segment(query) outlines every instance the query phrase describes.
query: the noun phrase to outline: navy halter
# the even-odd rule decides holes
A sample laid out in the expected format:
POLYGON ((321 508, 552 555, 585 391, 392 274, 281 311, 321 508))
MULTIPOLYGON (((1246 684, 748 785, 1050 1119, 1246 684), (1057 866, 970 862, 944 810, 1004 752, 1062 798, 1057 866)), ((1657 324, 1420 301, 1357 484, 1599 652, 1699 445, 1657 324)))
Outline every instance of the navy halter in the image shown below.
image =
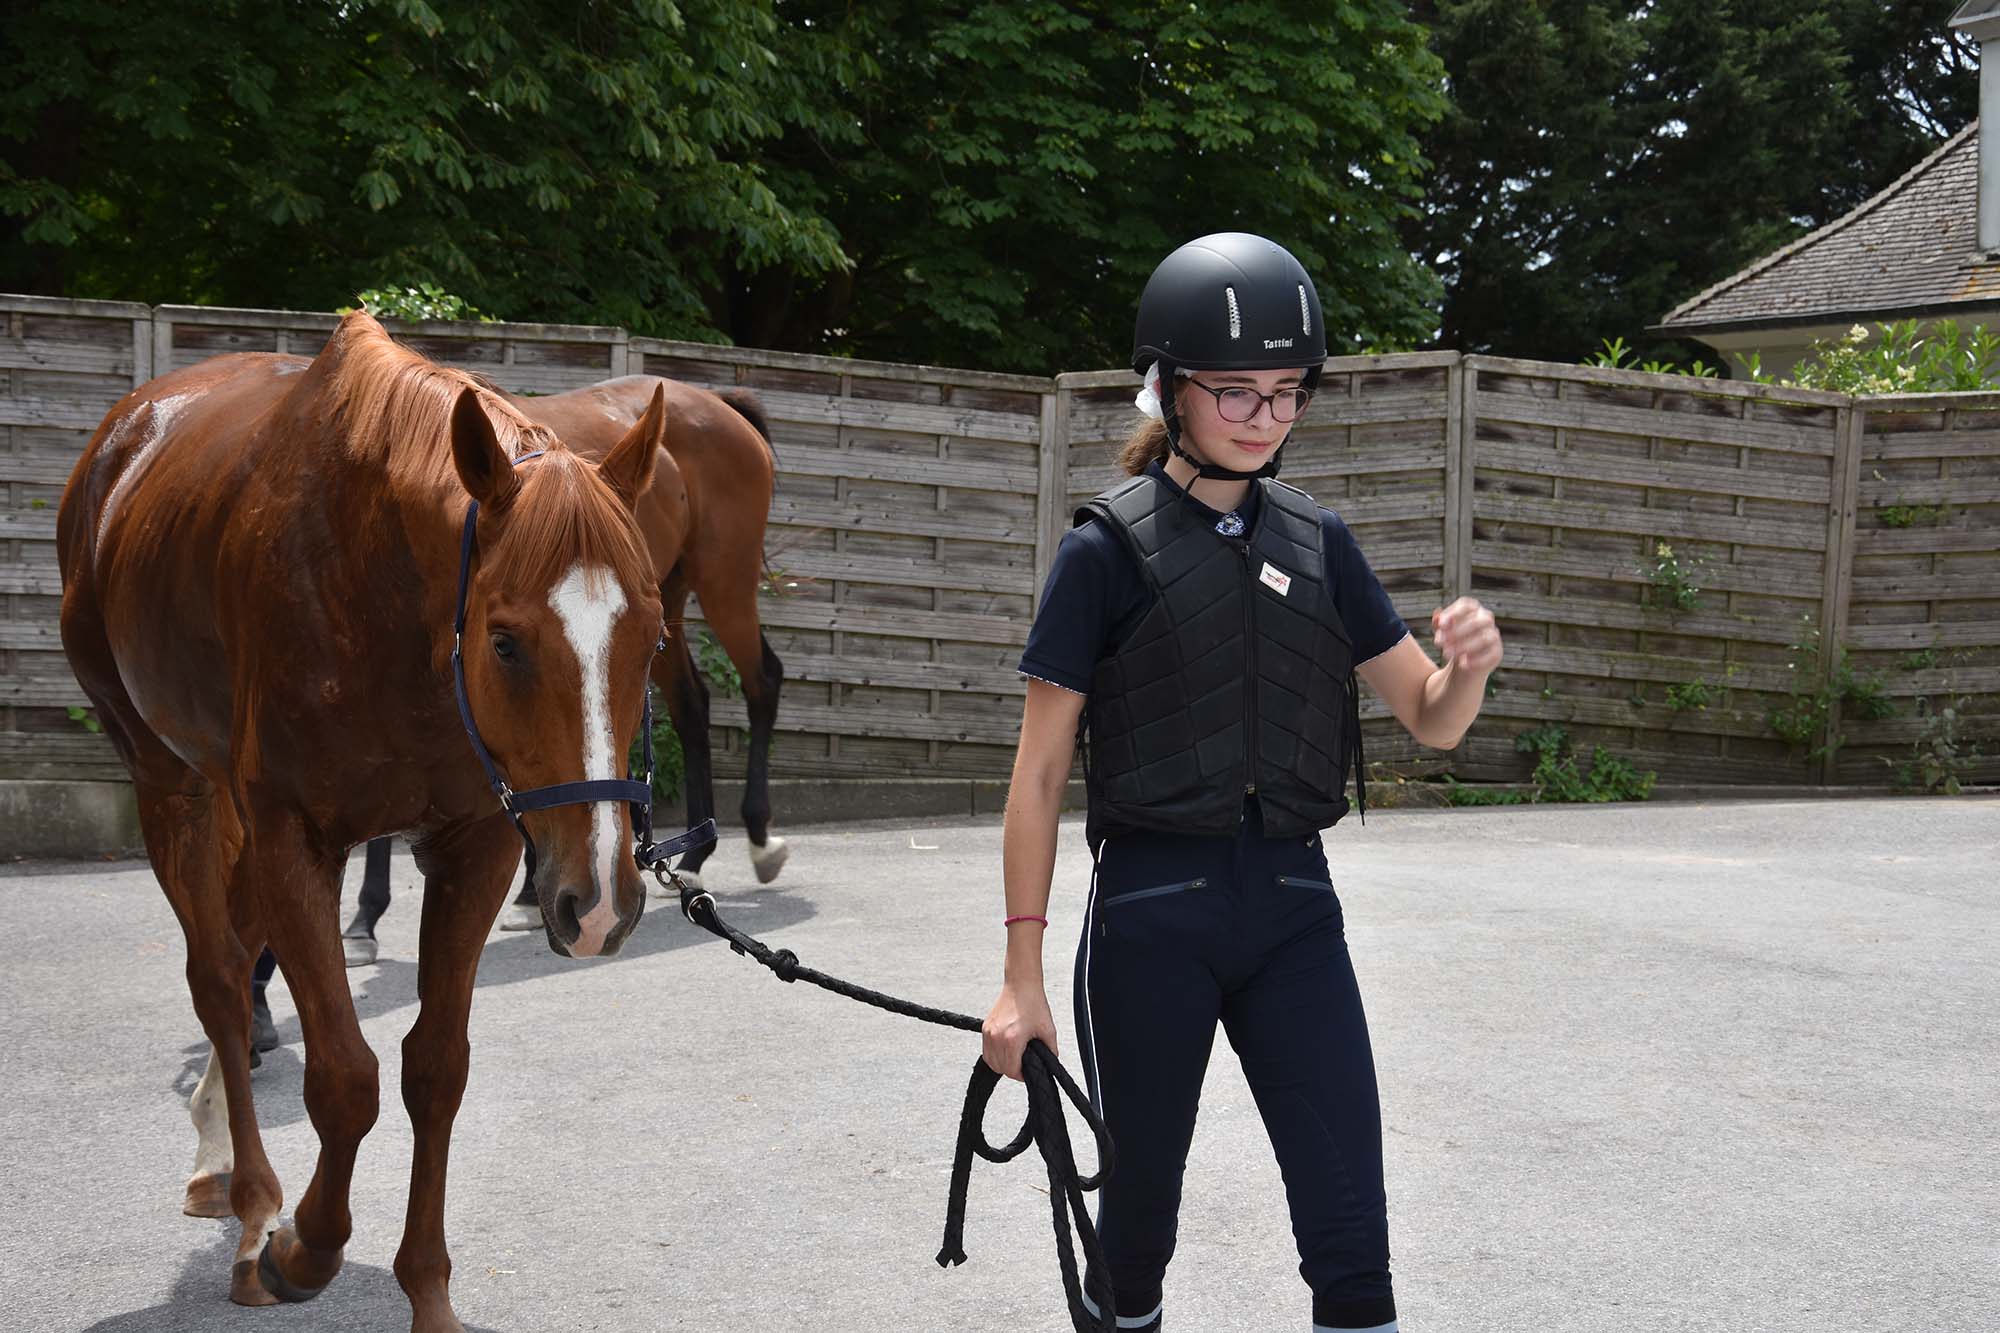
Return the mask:
MULTIPOLYGON (((462 644, 471 561, 476 547, 477 500, 470 500, 464 520, 457 591, 452 658, 455 690, 462 723, 490 784, 524 844, 527 888, 532 892, 537 858, 535 846, 521 817, 523 812, 544 810, 561 805, 621 800, 629 805, 636 842, 634 855, 638 868, 660 874, 669 858, 716 841, 716 828, 712 818, 663 843, 652 842, 651 789, 654 765, 650 679, 646 685, 641 734, 643 772, 624 779, 598 779, 555 784, 516 793, 501 776, 480 734, 471 709, 463 665, 462 644)), ((536 451, 513 461, 515 466, 542 456, 536 451)), ((655 644, 655 653, 665 647, 663 637, 655 644)))

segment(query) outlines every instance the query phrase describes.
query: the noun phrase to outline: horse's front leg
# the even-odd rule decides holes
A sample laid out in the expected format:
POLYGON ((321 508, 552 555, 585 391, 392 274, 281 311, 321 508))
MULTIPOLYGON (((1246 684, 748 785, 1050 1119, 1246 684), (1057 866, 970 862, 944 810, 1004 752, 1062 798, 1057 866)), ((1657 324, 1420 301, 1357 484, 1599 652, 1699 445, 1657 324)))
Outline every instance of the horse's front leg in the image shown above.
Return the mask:
POLYGON ((303 1098, 322 1147, 316 1171, 296 1210, 293 1225, 274 1232, 259 1258, 258 1279, 267 1292, 287 1300, 310 1299, 339 1272, 352 1227, 348 1198, 359 1144, 375 1123, 379 1107, 378 1063, 361 1032, 345 977, 345 962, 338 932, 339 893, 346 852, 318 849, 294 819, 267 819, 254 848, 265 877, 264 914, 270 938, 300 1017, 306 1055, 303 1098))
POLYGON ((393 1268, 413 1307, 412 1333, 463 1333, 447 1294, 451 1267, 444 1236, 443 1215, 451 1131, 466 1083, 469 1059, 467 1021, 482 946, 511 884, 521 848, 504 821, 497 817, 420 844, 415 850, 426 879, 420 930, 418 981, 420 1014, 403 1043, 403 1094, 414 1132, 414 1155, 405 1231, 393 1268))

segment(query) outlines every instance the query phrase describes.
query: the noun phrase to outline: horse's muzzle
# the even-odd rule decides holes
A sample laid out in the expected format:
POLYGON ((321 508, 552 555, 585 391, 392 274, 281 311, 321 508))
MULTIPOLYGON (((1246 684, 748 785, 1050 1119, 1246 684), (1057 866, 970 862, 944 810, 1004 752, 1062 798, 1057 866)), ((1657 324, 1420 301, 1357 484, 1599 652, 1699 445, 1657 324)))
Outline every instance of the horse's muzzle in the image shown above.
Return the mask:
POLYGON ((565 957, 582 958, 616 955, 636 927, 645 907, 644 891, 628 892, 628 886, 622 882, 606 890, 619 902, 631 900, 631 911, 608 911, 599 903, 600 891, 563 886, 550 892, 542 908, 551 950, 565 957))

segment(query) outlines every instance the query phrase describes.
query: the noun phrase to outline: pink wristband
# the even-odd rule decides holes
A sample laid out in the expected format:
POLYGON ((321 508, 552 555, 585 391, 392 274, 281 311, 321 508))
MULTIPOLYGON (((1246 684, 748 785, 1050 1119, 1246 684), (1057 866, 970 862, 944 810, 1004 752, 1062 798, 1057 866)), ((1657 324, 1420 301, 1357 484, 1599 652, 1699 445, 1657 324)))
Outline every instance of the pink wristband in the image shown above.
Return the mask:
POLYGON ((1003 922, 1003 926, 1010 926, 1017 922, 1028 921, 1038 922, 1046 927, 1048 923, 1046 916, 1030 914, 1022 914, 1006 917, 1003 922))

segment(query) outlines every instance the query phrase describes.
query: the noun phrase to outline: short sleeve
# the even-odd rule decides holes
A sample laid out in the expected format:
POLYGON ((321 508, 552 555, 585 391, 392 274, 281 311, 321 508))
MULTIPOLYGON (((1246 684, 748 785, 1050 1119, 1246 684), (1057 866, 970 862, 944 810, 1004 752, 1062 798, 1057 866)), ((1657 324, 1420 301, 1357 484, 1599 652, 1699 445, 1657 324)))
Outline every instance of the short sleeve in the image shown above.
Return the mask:
POLYGON ((1087 696, 1097 664, 1127 612, 1135 580, 1129 556, 1120 548, 1116 536, 1100 523, 1091 522, 1069 530, 1060 541, 1018 669, 1023 674, 1087 696))
POLYGON ((1337 514, 1322 508, 1321 515, 1324 543, 1337 610, 1353 642, 1356 665, 1363 663, 1395 646, 1409 632, 1388 595, 1364 557, 1349 528, 1337 514))

